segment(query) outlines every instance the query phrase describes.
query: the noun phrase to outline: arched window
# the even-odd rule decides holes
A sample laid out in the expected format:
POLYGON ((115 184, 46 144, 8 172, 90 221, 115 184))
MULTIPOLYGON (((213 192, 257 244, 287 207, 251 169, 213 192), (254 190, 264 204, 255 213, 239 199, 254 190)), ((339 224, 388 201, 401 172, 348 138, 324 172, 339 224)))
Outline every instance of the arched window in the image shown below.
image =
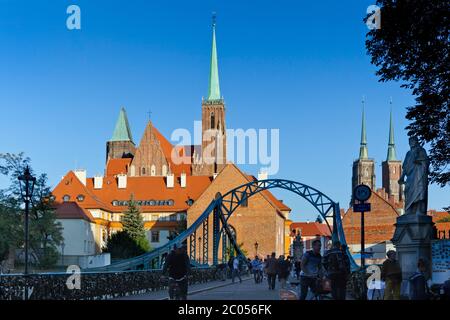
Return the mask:
POLYGON ((67 194, 63 196, 63 200, 64 202, 68 202, 70 199, 70 195, 67 195, 67 194))
POLYGON ((215 116, 214 112, 211 112, 211 117, 210 115, 211 119, 210 117, 211 123, 211 129, 214 129, 215 127, 215 116))
POLYGON ((144 175, 146 174, 145 169, 145 167, 142 167, 141 171, 143 176, 144 175))
POLYGON ((162 167, 162 175, 165 176, 167 175, 167 167, 168 166, 164 165, 162 167))
POLYGON ((153 165, 151 167, 151 173, 150 171, 151 176, 155 176, 156 174, 156 167, 157 166, 153 165))

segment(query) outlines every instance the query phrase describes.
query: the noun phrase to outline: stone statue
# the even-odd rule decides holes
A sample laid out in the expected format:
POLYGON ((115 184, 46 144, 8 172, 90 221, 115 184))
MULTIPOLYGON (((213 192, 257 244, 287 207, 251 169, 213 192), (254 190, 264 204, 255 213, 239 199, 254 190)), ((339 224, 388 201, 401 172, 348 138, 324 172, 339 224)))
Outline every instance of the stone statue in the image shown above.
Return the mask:
POLYGON ((420 146, 418 139, 412 136, 409 140, 410 149, 407 153, 403 165, 403 171, 399 181, 400 185, 405 185, 405 215, 427 215, 428 189, 429 158, 424 148, 420 146), (405 183, 405 175, 407 179, 405 183))

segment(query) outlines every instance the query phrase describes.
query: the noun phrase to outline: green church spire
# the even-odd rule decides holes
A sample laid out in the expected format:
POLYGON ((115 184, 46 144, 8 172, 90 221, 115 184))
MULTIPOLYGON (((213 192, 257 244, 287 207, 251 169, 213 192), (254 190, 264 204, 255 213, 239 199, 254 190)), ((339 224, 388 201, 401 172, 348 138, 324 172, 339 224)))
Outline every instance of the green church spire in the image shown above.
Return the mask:
POLYGON ((211 60, 209 80, 209 88, 207 100, 210 101, 217 100, 221 99, 220 90, 219 80, 218 63, 217 55, 216 40, 215 32, 216 22, 215 14, 213 15, 212 30, 213 33, 212 38, 212 43, 211 60))
POLYGON ((129 141, 133 142, 132 136, 126 112, 124 108, 121 108, 119 116, 116 123, 113 135, 110 141, 129 141))
POLYGON ((363 97, 362 105, 363 103, 362 116, 362 126, 361 133, 360 152, 359 159, 368 159, 367 137, 366 134, 365 114, 365 101, 363 97))
POLYGON ((389 139, 388 146, 387 161, 396 161, 397 159, 396 155, 396 151, 394 139, 394 128, 393 124, 392 107, 392 99, 390 102, 391 106, 390 117, 389 139))

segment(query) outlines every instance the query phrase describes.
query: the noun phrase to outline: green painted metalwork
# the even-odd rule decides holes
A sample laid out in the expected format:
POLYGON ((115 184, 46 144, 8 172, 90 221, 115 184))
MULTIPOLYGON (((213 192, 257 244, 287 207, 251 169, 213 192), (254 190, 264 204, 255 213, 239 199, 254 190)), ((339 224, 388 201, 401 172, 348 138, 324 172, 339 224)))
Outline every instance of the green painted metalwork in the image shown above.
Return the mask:
POLYGON ((216 41, 215 28, 216 24, 215 21, 215 17, 213 17, 212 32, 212 43, 211 60, 209 80, 209 87, 207 101, 216 101, 221 99, 220 90, 219 78, 218 63, 217 54, 216 41))
POLYGON ((133 141, 131 132, 126 112, 124 108, 121 108, 115 127, 113 135, 110 141, 133 141))

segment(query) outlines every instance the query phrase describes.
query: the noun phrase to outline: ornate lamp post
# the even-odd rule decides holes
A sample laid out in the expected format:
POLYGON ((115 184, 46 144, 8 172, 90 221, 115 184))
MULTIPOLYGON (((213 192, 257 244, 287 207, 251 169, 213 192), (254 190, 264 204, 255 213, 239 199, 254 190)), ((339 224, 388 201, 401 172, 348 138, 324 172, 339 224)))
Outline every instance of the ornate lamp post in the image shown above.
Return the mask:
POLYGON ((24 274, 27 275, 28 273, 28 263, 29 257, 28 253, 29 243, 29 208, 33 192, 36 179, 35 177, 31 175, 29 167, 27 166, 24 171, 23 175, 18 177, 20 188, 21 195, 23 200, 25 204, 25 265, 24 274))
POLYGON ((257 257, 258 253, 258 249, 259 245, 257 241, 256 241, 254 245, 255 249, 255 254, 257 257))

